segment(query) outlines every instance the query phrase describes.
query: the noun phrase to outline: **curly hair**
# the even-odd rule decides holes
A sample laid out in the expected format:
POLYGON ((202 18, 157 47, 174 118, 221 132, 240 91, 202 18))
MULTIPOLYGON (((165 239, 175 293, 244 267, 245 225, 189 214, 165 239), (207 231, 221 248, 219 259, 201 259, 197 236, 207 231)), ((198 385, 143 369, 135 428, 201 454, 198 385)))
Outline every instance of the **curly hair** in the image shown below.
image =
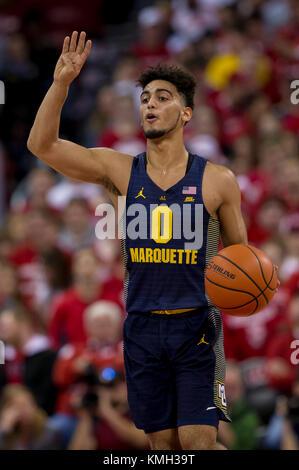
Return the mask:
POLYGON ((154 67, 150 67, 141 73, 137 81, 138 85, 139 85, 144 89, 147 84, 154 80, 164 80, 169 82, 173 84, 176 88, 179 94, 183 96, 186 106, 192 109, 194 108, 194 96, 196 84, 195 78, 188 72, 179 67, 172 65, 162 65, 160 64, 154 67))

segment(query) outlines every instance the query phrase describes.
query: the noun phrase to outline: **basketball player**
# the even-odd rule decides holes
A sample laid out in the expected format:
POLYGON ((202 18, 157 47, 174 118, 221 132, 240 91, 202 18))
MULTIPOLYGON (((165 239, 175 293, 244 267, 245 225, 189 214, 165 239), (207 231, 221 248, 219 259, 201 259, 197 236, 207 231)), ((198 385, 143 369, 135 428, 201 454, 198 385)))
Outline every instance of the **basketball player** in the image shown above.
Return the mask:
MULTIPOLYGON (((91 50, 91 40, 86 41, 86 34, 73 32, 71 37, 65 37, 62 52, 54 71, 54 80, 39 109, 28 140, 29 150, 54 169, 71 178, 102 185, 108 190, 112 201, 116 204, 118 195, 126 195, 126 208, 138 203, 147 209, 147 238, 127 237, 124 244, 126 308, 128 313, 124 326, 124 352, 128 397, 132 418, 137 428, 143 429, 148 435, 152 449, 175 449, 179 444, 182 449, 221 449, 221 445, 216 442, 219 420, 230 421, 227 411, 224 386, 225 370, 221 313, 211 305, 204 293, 204 272, 208 261, 217 251, 220 233, 224 246, 235 244, 247 244, 247 234, 240 207, 240 191, 234 175, 229 169, 211 163, 199 156, 188 153, 183 143, 183 129, 192 116, 194 90, 196 85, 192 76, 177 67, 157 67, 144 71, 138 80, 142 88, 140 108, 141 125, 147 140, 147 152, 134 157, 106 148, 87 148, 59 138, 60 115, 71 83, 78 75, 91 50), (178 205, 181 210, 188 205, 194 227, 200 219, 201 242, 197 249, 186 249, 187 238, 183 228, 181 238, 173 237, 171 223, 162 238, 159 230, 153 231, 164 213, 164 226, 172 220, 172 204, 178 205), (150 203, 159 208, 151 214, 150 203), (202 212, 195 212, 196 205, 202 212), (157 221, 150 224, 150 217, 157 221)), ((127 224, 132 220, 127 215, 127 224)))

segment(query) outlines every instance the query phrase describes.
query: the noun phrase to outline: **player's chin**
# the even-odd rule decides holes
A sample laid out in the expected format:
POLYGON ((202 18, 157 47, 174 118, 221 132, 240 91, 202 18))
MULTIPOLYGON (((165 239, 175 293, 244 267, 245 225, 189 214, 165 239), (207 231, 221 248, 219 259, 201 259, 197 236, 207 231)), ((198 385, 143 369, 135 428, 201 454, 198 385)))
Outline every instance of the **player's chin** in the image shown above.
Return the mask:
POLYGON ((148 139, 156 139, 161 137, 165 135, 166 132, 165 129, 162 129, 157 126, 152 125, 148 126, 149 125, 145 125, 143 126, 143 130, 144 136, 148 139))
POLYGON ((148 139, 158 139, 162 137, 166 134, 166 132, 163 128, 163 130, 155 129, 149 129, 145 130, 144 128, 144 136, 148 139))

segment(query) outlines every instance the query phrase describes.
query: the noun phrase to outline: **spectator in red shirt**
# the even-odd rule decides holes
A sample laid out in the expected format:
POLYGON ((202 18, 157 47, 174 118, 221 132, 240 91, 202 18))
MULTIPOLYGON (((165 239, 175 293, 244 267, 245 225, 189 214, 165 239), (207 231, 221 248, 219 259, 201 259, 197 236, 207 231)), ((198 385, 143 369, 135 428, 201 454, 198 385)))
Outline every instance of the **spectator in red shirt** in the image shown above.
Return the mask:
POLYGON ((295 296, 293 295, 297 292, 295 291, 299 291, 299 270, 298 270, 294 272, 294 273, 289 279, 287 283, 285 284, 285 288, 288 290, 290 297, 295 296))
POLYGON ((48 288, 42 265, 41 255, 47 251, 57 247, 60 224, 59 220, 46 210, 34 210, 28 213, 26 219, 26 240, 15 248, 11 254, 10 261, 17 267, 20 284, 20 291, 28 309, 35 314, 36 320, 38 323, 39 307, 43 300, 48 288))
POLYGON ((115 95, 113 105, 111 109, 111 123, 98 137, 95 144, 100 147, 108 147, 118 151, 126 153, 134 156, 145 151, 145 138, 136 117, 136 109, 133 96, 131 89, 122 91, 115 90, 115 95))
POLYGON ((61 348, 54 370, 54 375, 55 383, 61 387, 67 387, 71 385, 81 378, 85 376, 87 369, 90 365, 97 368, 104 365, 113 364, 119 368, 123 368, 123 360, 121 334, 121 330, 123 319, 122 311, 116 303, 109 301, 100 300, 90 305, 84 312, 84 328, 87 338, 85 343, 68 344, 61 348))
POLYGON ((93 412, 81 406, 79 412, 79 418, 77 426, 68 449, 73 450, 93 450, 97 449, 104 450, 139 450, 137 449, 149 450, 149 446, 147 436, 143 431, 136 428, 130 418, 127 397, 127 393, 125 379, 122 374, 118 374, 110 386, 106 386, 99 387, 97 394, 98 398, 97 404, 94 408, 93 412))
POLYGON ((285 238, 283 238, 286 250, 286 255, 280 269, 280 274, 282 282, 288 282, 292 275, 299 270, 299 211, 288 215, 282 218, 280 226, 280 234, 285 238))
POLYGON ((47 286, 47 290, 44 294, 43 299, 39 306, 39 317, 42 323, 44 329, 46 329, 49 321, 48 315, 50 306, 54 298, 59 294, 66 290, 71 284, 71 258, 57 248, 53 248, 41 254, 41 262, 43 271, 47 286))
POLYGON ((258 147, 257 151, 258 155, 258 164, 244 177, 247 181, 242 183, 243 189, 242 194, 250 210, 250 215, 254 218, 262 201, 270 194, 278 194, 280 187, 280 176, 284 170, 285 162, 288 156, 288 150, 283 141, 283 136, 282 136, 263 139, 258 142, 258 147))
POLYGON ((298 351, 299 337, 299 291, 296 292, 290 303, 288 314, 287 322, 284 327, 277 330, 268 345, 266 352, 267 361, 266 362, 266 372, 269 382, 273 388, 285 393, 289 394, 296 377, 296 369, 298 372, 298 353, 296 353, 296 348, 298 351))
POLYGON ((27 312, 20 307, 15 306, 4 310, 0 313, 0 337, 5 344, 5 364, 0 367, 0 383, 4 384, 21 383, 27 386, 34 396, 37 403, 41 407, 49 414, 53 412, 56 399, 56 389, 53 383, 51 372, 56 356, 56 352, 51 349, 50 342, 47 336, 39 332, 34 326, 27 312))
MULTIPOLYGON (((99 277, 99 271, 101 267, 98 259, 92 249, 88 248, 79 251, 74 255, 73 262, 73 284, 70 288, 54 299, 50 309, 49 335, 54 346, 58 348, 67 343, 85 343, 86 339, 86 333, 84 329, 83 313, 88 306, 98 300, 109 300, 120 304, 120 300, 119 290, 115 289, 113 280, 102 282, 99 277)), ((120 282, 116 281, 118 286, 120 282)))
MULTIPOLYGON (((267 375, 267 369, 265 355, 268 347, 279 326, 284 322, 287 307, 289 300, 289 295, 287 290, 280 286, 278 291, 267 307, 257 314, 250 317, 235 317, 227 315, 223 315, 224 331, 224 341, 226 357, 238 361, 241 367, 247 394, 248 401, 253 408, 257 411, 263 421, 266 423, 272 414, 277 392, 270 386, 267 375)), ((262 245, 261 248, 271 259, 274 264, 281 265, 282 252, 279 244, 272 241, 262 245)))
POLYGON ((299 168, 297 155, 298 153, 298 149, 296 148, 293 155, 296 155, 289 158, 285 160, 280 173, 280 183, 281 193, 285 200, 287 204, 288 208, 290 212, 294 212, 299 211, 299 168))
POLYGON ((282 199, 275 195, 272 195, 266 198, 265 198, 257 212, 256 217, 252 221, 248 228, 248 238, 249 242, 258 246, 265 242, 269 241, 271 238, 275 238, 279 233, 279 226, 281 219, 285 213, 286 209, 286 205, 282 199))
POLYGON ((166 37, 167 29, 164 16, 160 9, 156 7, 146 7, 141 10, 139 14, 138 19, 140 37, 139 42, 134 45, 131 52, 136 58, 140 59, 142 69, 148 66, 152 66, 159 62, 164 62, 169 58, 169 54, 167 50, 165 41, 166 37))
POLYGON ((74 397, 82 397, 89 387, 97 385, 99 373, 104 367, 113 367, 120 371, 123 370, 123 347, 121 337, 121 331, 123 320, 123 315, 121 309, 115 302, 101 300, 95 302, 85 309, 83 326, 88 340, 85 343, 79 342, 75 344, 68 344, 61 348, 53 372, 54 381, 60 389, 60 394, 58 398, 56 409, 57 413, 53 418, 53 422, 64 435, 66 440, 69 438, 70 426, 75 423, 74 418, 76 411, 73 406, 74 397))
POLYGON ((224 337, 224 341, 226 356, 230 359, 238 361, 244 361, 250 359, 258 358, 263 359, 267 346, 278 326, 283 320, 285 316, 285 308, 289 299, 288 293, 284 289, 280 288, 269 304, 262 311, 255 315, 247 317, 240 317, 228 315, 223 315, 224 337))

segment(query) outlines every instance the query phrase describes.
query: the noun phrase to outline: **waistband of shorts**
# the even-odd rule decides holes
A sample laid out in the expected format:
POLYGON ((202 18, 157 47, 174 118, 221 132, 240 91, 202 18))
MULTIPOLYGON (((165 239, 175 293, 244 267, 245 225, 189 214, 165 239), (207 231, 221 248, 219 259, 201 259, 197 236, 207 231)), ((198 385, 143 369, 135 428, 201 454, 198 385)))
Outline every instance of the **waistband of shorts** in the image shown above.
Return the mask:
POLYGON ((157 314, 170 315, 186 313, 190 311, 193 311, 198 309, 195 307, 193 308, 184 308, 178 309, 164 310, 160 310, 150 311, 150 313, 157 314))
MULTIPOLYGON (((195 307, 190 310, 188 308, 184 309, 179 309, 181 310, 185 310, 181 312, 183 313, 174 314, 160 313, 153 313, 153 311, 134 311, 128 312, 128 316, 133 315, 138 315, 145 316, 153 318, 181 318, 187 316, 193 316, 201 314, 207 311, 208 307, 206 306, 198 306, 200 307, 195 307)), ((162 313, 162 310, 158 311, 162 313)))

